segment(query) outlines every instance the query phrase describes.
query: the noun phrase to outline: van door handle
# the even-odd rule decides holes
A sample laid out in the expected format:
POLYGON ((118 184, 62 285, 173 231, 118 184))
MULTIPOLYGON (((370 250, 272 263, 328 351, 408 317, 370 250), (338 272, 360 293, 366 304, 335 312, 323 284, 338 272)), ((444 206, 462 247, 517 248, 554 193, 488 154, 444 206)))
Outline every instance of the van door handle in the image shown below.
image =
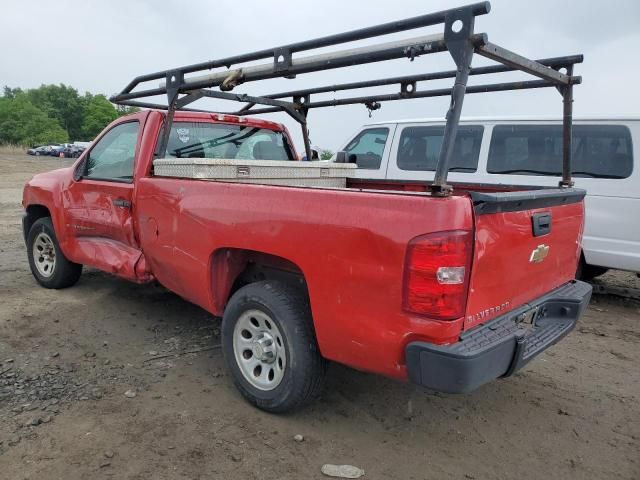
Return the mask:
POLYGON ((551 229, 552 221, 552 217, 551 212, 543 212, 532 215, 532 222, 533 236, 535 237, 545 235, 550 233, 551 229))
POLYGON ((123 199, 114 199, 113 201, 113 205, 117 207, 125 209, 129 209, 131 206, 131 202, 127 200, 123 199))

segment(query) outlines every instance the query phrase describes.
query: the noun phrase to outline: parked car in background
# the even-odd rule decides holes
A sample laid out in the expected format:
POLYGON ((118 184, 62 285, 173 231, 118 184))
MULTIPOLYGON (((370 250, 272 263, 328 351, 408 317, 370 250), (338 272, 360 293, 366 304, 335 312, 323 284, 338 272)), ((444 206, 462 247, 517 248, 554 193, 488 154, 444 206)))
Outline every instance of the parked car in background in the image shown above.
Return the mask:
POLYGON ((69 144, 68 146, 63 149, 62 153, 63 153, 65 158, 76 158, 80 156, 85 149, 85 147, 73 144, 69 144))
POLYGON ((63 152, 65 148, 65 146, 63 145, 53 145, 49 151, 49 155, 52 156, 59 157, 61 152, 63 152))
POLYGON ((31 148, 27 150, 27 155, 42 156, 49 155, 50 149, 51 151, 51 146, 45 145, 47 146, 40 146, 31 148))
MULTIPOLYGON (((634 145, 640 145, 640 118, 574 118, 573 137, 573 177, 576 187, 586 189, 586 216, 581 258, 577 273, 580 278, 591 279, 605 272, 610 268, 640 272, 640 223, 636 220, 640 206, 640 169, 634 168, 634 145)), ((557 185, 561 177, 562 163, 562 120, 548 118, 540 119, 525 118, 509 119, 486 118, 461 120, 456 140, 449 177, 451 184, 499 185, 505 190, 521 186, 547 187, 557 185)), ((348 160, 358 164, 357 177, 380 180, 386 183, 412 181, 423 184, 433 180, 444 128, 443 120, 418 119, 375 123, 364 126, 344 147, 348 160)))

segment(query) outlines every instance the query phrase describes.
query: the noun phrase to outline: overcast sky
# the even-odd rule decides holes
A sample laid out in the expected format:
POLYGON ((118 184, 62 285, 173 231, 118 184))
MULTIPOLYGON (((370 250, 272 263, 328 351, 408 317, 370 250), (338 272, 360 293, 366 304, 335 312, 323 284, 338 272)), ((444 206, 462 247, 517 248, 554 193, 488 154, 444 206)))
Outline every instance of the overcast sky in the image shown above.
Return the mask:
MULTIPOLYGON (((84 92, 111 94, 118 92, 136 75, 256 50, 413 16, 470 3, 456 0, 401 0, 243 1, 113 0, 100 2, 83 0, 23 1, 9 0, 3 3, 0 19, 0 85, 29 88, 43 84, 64 83, 84 92)), ((541 58, 579 53, 585 54, 585 63, 577 66, 575 73, 583 76, 583 84, 575 88, 575 114, 605 116, 640 115, 640 93, 637 88, 640 71, 640 1, 493 0, 490 14, 477 18, 475 32, 487 32, 491 41, 531 58, 541 58)), ((407 59, 300 76, 295 80, 278 79, 239 87, 234 91, 262 94, 291 89, 448 69, 453 65, 448 53, 423 56, 410 63, 407 59)), ((560 95, 551 89, 529 91, 467 95, 462 116, 561 115, 560 95)), ((363 105, 312 110, 309 117, 312 143, 336 150, 364 123, 371 121, 363 105)), ((373 114, 373 121, 421 117, 443 117, 449 100, 440 98, 389 102, 373 114)), ((283 114, 269 117, 287 124, 301 147, 297 124, 283 114)), ((195 105, 233 111, 237 104, 200 104, 195 105)), ((451 80, 420 84, 419 88, 451 86, 451 80)), ((437 31, 432 28, 403 33, 404 38, 437 31)), ((475 55, 473 66, 491 63, 475 55)), ((370 93, 395 92, 395 86, 370 93)), ((316 98, 341 97, 343 93, 316 98)), ((511 75, 502 79, 523 78, 511 75)))

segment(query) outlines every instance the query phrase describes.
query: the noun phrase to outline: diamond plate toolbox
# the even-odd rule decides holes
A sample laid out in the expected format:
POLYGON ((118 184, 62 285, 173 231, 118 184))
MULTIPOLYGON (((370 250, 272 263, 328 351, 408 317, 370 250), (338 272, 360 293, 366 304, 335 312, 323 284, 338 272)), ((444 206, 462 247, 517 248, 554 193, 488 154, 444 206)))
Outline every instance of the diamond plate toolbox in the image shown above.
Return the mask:
POLYGON ((346 186, 346 179, 352 177, 357 165, 324 161, 305 162, 296 161, 220 159, 198 158, 179 159, 174 157, 154 160, 154 176, 185 178, 229 182, 307 187, 311 186, 340 188, 346 186))

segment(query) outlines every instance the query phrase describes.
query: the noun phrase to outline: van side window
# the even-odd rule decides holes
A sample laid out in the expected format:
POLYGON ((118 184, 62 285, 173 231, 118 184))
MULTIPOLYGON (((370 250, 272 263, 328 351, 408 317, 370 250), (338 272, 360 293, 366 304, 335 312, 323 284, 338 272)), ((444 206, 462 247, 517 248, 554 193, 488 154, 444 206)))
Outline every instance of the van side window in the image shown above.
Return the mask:
POLYGON ((382 157, 389 132, 389 128, 370 128, 362 131, 346 146, 345 150, 348 156, 349 162, 357 164, 358 168, 365 169, 379 169, 381 164, 382 157))
MULTIPOLYGON (((538 175, 561 176, 562 166, 562 125, 498 125, 493 128, 487 166, 488 173, 527 175, 538 175)), ((620 125, 573 125, 572 175, 582 177, 622 179, 630 176, 633 169, 633 154, 631 137, 628 127, 620 125)))
MULTIPOLYGON (((397 158, 398 167, 403 170, 420 171, 435 171, 439 157, 444 131, 444 126, 419 126, 415 127, 407 127, 403 129, 400 137, 397 158)), ((449 171, 454 172, 475 172, 477 168, 483 132, 483 126, 460 126, 457 133, 449 171)))

